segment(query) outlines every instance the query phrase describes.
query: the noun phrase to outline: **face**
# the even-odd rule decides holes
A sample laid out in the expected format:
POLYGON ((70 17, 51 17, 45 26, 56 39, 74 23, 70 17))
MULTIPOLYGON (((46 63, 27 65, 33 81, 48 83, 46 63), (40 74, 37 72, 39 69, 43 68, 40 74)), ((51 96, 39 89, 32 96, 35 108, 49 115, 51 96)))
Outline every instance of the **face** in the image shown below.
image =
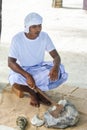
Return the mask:
POLYGON ((34 25, 30 26, 29 31, 29 37, 35 39, 33 38, 37 38, 39 35, 41 31, 42 27, 42 25, 40 24, 38 25, 34 25))

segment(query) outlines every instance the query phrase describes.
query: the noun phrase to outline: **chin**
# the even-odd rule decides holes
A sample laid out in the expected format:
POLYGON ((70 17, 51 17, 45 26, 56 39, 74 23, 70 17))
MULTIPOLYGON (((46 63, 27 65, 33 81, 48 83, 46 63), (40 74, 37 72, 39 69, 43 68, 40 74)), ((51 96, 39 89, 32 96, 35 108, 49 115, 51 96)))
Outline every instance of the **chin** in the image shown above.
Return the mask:
POLYGON ((37 36, 35 37, 38 37, 40 33, 35 35, 37 36))

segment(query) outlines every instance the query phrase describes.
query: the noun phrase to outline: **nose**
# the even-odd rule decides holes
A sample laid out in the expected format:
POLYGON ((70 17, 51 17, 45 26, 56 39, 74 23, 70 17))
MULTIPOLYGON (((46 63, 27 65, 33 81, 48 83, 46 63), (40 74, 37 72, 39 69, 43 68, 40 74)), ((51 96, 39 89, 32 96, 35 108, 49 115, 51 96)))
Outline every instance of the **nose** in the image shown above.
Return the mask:
POLYGON ((41 31, 41 27, 42 29, 41 25, 37 25, 36 29, 37 31, 41 31))

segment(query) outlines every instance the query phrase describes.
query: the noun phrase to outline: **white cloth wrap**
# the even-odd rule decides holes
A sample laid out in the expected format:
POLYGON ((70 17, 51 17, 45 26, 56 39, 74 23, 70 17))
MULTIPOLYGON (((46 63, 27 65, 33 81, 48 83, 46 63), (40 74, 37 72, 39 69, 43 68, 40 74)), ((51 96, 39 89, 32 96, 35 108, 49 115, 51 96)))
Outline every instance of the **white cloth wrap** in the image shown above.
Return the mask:
POLYGON ((42 24, 42 20, 43 20, 41 16, 38 14, 33 12, 29 14, 25 17, 24 24, 25 27, 24 32, 28 33, 29 31, 29 27, 33 25, 37 25, 42 24))
MULTIPOLYGON (((44 62, 35 66, 27 67, 23 67, 23 69, 32 75, 35 81, 37 87, 41 89, 43 91, 50 91, 48 90, 53 89, 64 83, 67 79, 68 78, 68 74, 66 73, 63 65, 61 63, 60 67, 59 76, 57 80, 55 81, 51 81, 49 76, 49 72, 53 65, 53 63, 51 62, 44 62)), ((29 86, 28 85, 26 81, 26 78, 19 74, 13 71, 9 76, 9 81, 12 86, 14 83, 20 84, 25 85, 29 86)))

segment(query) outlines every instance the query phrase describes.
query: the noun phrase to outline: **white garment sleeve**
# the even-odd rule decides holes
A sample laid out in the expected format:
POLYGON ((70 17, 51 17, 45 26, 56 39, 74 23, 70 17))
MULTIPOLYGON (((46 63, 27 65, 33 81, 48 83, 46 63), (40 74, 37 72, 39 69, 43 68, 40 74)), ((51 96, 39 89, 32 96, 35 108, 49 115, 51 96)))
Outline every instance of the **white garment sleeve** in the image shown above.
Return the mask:
POLYGON ((18 57, 18 48, 16 42, 17 41, 13 38, 11 43, 9 51, 9 55, 7 56, 12 57, 17 59, 18 57))

